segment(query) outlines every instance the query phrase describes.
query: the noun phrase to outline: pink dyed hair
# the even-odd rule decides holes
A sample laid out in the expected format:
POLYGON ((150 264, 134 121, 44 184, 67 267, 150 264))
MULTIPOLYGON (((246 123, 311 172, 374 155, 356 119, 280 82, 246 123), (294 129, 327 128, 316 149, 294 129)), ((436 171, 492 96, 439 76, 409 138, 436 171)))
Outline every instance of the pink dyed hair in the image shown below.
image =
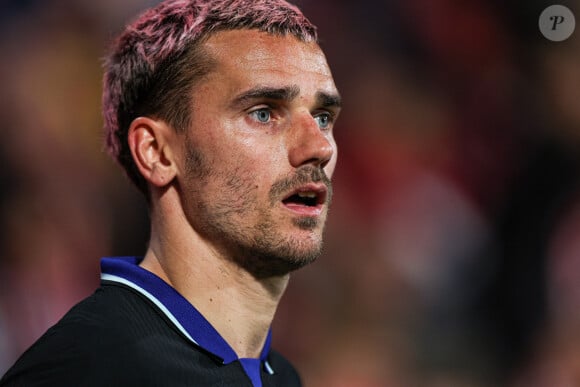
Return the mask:
POLYGON ((282 0, 167 0, 143 13, 137 20, 127 26, 124 31, 113 43, 110 54, 106 59, 103 92, 103 110, 107 151, 124 169, 129 178, 148 197, 147 184, 135 165, 128 145, 127 136, 130 123, 139 116, 148 116, 163 119, 179 132, 186 129, 189 125, 191 89, 201 77, 211 71, 212 61, 204 53, 200 46, 212 34, 218 31, 242 29, 255 29, 278 35, 293 35, 304 42, 317 41, 316 27, 305 17, 297 7, 282 0))

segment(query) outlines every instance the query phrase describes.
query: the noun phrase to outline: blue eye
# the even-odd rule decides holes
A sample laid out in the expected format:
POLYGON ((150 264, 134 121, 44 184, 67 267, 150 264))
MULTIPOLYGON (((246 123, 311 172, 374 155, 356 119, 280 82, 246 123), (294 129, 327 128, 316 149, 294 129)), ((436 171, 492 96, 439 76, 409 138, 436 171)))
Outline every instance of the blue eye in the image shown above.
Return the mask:
POLYGON ((314 118, 317 122, 318 126, 323 129, 328 128, 331 122, 331 118, 330 114, 326 113, 325 113, 315 116, 314 118))
POLYGON ((268 123, 271 119, 271 114, 270 110, 266 109, 261 109, 253 111, 249 114, 254 117, 258 122, 263 123, 268 123))

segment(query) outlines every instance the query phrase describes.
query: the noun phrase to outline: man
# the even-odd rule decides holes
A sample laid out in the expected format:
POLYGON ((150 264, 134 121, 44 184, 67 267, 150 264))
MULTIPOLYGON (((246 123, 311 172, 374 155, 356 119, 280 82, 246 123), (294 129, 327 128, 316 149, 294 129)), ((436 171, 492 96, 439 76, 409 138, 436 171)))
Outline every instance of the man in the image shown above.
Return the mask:
POLYGON ((103 105, 108 149, 148 200, 151 220, 151 239, 144 258, 103 258, 101 288, 74 308, 23 355, 1 381, 0 385, 111 386, 292 386, 301 384, 296 371, 283 357, 270 349, 270 324, 289 279, 289 273, 313 261, 321 253, 323 228, 332 194, 330 181, 337 159, 332 127, 340 109, 340 100, 324 55, 317 43, 316 29, 296 8, 282 0, 168 0, 150 10, 128 26, 114 44, 106 64, 103 105))

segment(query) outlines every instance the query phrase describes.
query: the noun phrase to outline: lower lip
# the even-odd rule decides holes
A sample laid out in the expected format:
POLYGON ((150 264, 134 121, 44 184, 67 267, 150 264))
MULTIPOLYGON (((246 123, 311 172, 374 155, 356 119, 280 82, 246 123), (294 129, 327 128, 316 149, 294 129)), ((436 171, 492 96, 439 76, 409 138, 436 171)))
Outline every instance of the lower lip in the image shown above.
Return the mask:
POLYGON ((315 217, 320 216, 323 210, 323 205, 311 206, 306 206, 298 204, 290 203, 288 204, 282 204, 285 208, 298 215, 315 217))

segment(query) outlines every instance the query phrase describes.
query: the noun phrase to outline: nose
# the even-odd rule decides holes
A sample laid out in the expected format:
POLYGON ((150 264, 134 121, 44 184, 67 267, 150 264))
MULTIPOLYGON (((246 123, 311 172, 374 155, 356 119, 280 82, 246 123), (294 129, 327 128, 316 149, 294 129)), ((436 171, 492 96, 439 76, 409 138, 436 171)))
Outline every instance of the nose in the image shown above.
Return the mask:
POLYGON ((309 164, 315 165, 324 168, 332 158, 335 151, 335 145, 332 132, 321 129, 315 119, 309 113, 300 116, 296 118, 290 131, 289 161, 292 166, 296 168, 309 164))

